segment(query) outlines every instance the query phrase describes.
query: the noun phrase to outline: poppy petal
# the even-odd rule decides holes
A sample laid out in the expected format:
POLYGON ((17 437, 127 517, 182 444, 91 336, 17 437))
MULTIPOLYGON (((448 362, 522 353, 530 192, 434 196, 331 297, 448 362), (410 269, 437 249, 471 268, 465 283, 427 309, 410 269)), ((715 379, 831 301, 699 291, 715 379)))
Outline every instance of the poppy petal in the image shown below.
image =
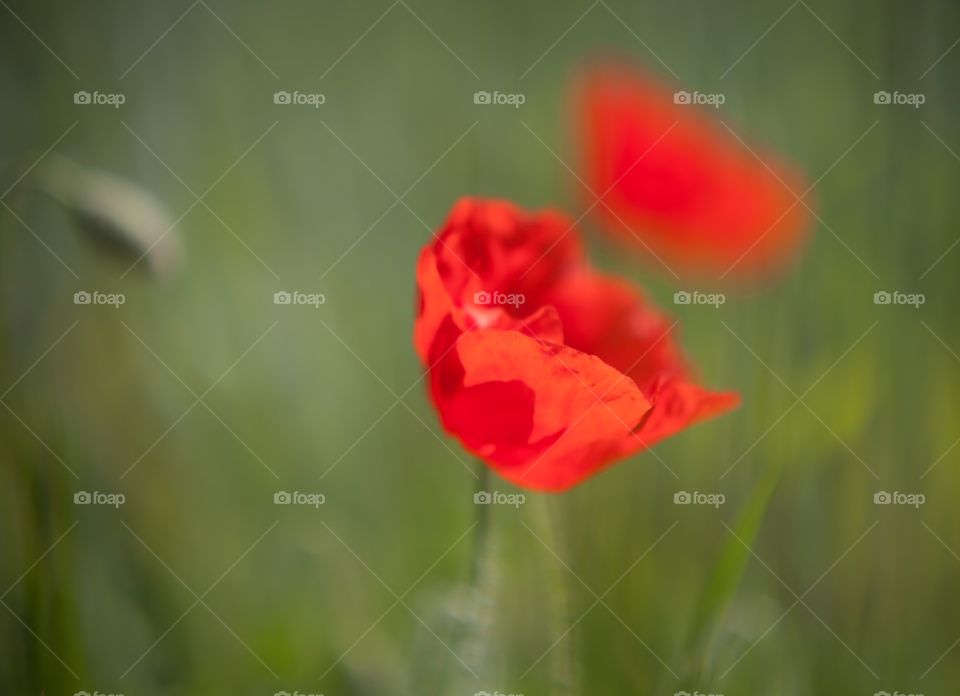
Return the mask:
POLYGON ((596 357, 556 343, 538 340, 514 331, 479 329, 459 335, 455 348, 431 371, 432 381, 443 386, 432 391, 445 427, 461 439, 466 447, 480 455, 510 481, 529 488, 553 490, 571 486, 623 454, 627 434, 639 425, 651 406, 632 380, 596 357), (452 387, 451 376, 460 383, 452 387))
POLYGON ((564 328, 565 341, 568 345, 598 356, 609 364, 629 375, 645 392, 653 387, 654 381, 668 375, 686 376, 688 368, 671 330, 676 325, 646 301, 633 286, 621 280, 600 274, 587 268, 568 275, 552 289, 547 299, 557 310, 564 328))
POLYGON ((578 483, 616 461, 736 404, 736 394, 712 392, 698 385, 675 338, 674 324, 628 283, 593 272, 583 258, 575 230, 562 215, 546 212, 530 214, 504 202, 467 199, 459 203, 436 239, 421 252, 417 270, 419 305, 414 331, 415 347, 427 370, 430 395, 445 428, 504 477, 520 486, 542 490, 562 490, 578 483), (502 297, 526 300, 500 303, 502 297))
POLYGON ((776 269, 793 257, 809 226, 810 212, 796 197, 808 189, 801 176, 772 157, 744 144, 715 118, 689 103, 676 103, 678 93, 635 69, 612 63, 590 68, 579 77, 574 92, 576 140, 590 204, 600 195, 603 199, 593 209, 606 232, 672 267, 700 276, 723 277, 729 272, 739 277, 762 275, 776 269))

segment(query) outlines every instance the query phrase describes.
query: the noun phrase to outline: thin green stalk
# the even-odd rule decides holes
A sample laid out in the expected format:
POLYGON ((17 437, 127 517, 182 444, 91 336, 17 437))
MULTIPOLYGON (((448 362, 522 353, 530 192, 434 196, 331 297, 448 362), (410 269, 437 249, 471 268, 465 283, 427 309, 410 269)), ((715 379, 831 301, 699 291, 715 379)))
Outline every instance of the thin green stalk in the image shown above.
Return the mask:
MULTIPOLYGON (((489 540, 490 528, 490 505, 474 504, 476 524, 474 532, 474 539, 469 580, 471 587, 477 587, 480 581, 489 540)), ((489 469, 486 464, 478 460, 478 473, 476 493, 488 493, 490 476, 489 469)))
MULTIPOLYGON (((556 559, 550 558, 548 562, 547 583, 548 591, 546 595, 550 605, 551 634, 559 636, 568 631, 562 650, 559 645, 551 658, 550 679, 550 693, 561 695, 574 694, 576 655, 574 632, 569 629, 573 621, 570 610, 570 596, 567 585, 569 580, 566 576, 567 572, 556 559)), ((559 522, 551 513, 548 503, 548 497, 544 495, 534 495, 532 501, 535 522, 540 529, 539 534, 550 550, 565 560, 566 554, 559 522)))

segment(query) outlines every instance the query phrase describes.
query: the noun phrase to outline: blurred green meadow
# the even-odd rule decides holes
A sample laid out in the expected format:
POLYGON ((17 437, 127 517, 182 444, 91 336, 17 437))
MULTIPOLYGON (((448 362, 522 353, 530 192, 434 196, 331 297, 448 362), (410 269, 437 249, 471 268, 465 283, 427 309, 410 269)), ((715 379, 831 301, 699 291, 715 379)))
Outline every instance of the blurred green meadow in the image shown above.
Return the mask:
POLYGON ((960 679, 960 512, 960 324, 960 224, 960 7, 951 2, 570 2, 303 2, 4 2, 0 8, 0 443, 0 692, 7 694, 275 694, 378 695, 569 694, 953 694, 960 679), (528 494, 514 504, 474 505, 475 491, 519 492, 494 476, 484 483, 474 460, 438 426, 411 343, 416 255, 460 195, 494 196, 580 215, 565 108, 568 79, 583 60, 613 50, 686 89, 726 95, 716 116, 743 137, 796 161, 815 182, 816 229, 800 260, 777 282, 729 294, 721 307, 673 304, 674 291, 711 288, 682 283, 593 235, 589 217, 582 225, 595 264, 641 283, 682 325, 684 344, 709 385, 741 391, 743 407, 619 464, 563 495, 528 494), (153 196, 178 224, 142 261, 138 212, 108 250, 76 222, 76 210, 43 190, 49 163, 75 162, 77 178, 107 171, 153 196), (521 106, 474 103, 477 90, 525 95, 521 106), (874 103, 877 91, 924 95, 922 106, 874 103), (923 305, 875 304, 876 292, 923 294, 923 305), (123 294, 123 304, 74 304, 76 292, 123 294), (323 294, 324 303, 275 305, 276 292, 323 294), (684 492, 722 495, 722 505, 681 504, 684 492))

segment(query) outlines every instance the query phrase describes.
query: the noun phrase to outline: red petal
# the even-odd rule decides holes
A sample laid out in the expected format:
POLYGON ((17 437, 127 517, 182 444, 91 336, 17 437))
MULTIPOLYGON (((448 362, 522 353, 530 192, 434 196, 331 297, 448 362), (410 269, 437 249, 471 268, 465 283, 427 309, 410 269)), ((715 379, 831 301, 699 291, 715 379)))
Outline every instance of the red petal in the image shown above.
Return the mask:
POLYGON ((581 245, 571 222, 565 216, 550 210, 528 213, 505 201, 483 201, 466 198, 456 204, 434 245, 438 270, 453 301, 460 306, 472 304, 475 293, 496 291, 524 296, 525 306, 517 309, 517 313, 525 314, 525 307, 540 305, 539 293, 567 270, 583 262, 581 245))
POLYGON ((461 335, 455 346, 430 373, 434 397, 445 427, 460 438, 464 445, 490 463, 506 478, 524 487, 547 490, 566 489, 602 468, 626 451, 629 432, 638 426, 650 406, 634 382, 598 358, 559 344, 539 341, 514 331, 479 329, 461 335))
POLYGON ((655 381, 668 376, 687 376, 686 362, 672 334, 673 322, 648 303, 634 287, 618 279, 602 275, 586 269, 568 275, 554 287, 547 299, 558 310, 564 329, 565 343, 582 351, 596 355, 612 366, 629 375, 645 393, 652 389, 655 381))
POLYGON ((675 323, 646 301, 634 287, 622 281, 585 269, 568 275, 552 291, 548 299, 557 309, 563 323, 566 344, 599 357, 628 376, 638 385, 653 407, 625 447, 631 451, 643 449, 695 423, 735 407, 739 402, 739 396, 731 392, 713 392, 697 385, 676 338, 675 323))
POLYGON ((438 273, 433 246, 429 245, 422 250, 418 260, 417 271, 418 313, 414 326, 414 345, 422 362, 426 362, 440 324, 449 316, 454 306, 438 273))
POLYGON ((766 166, 714 118, 696 106, 675 104, 673 90, 630 68, 608 65, 586 72, 575 91, 576 126, 586 185, 604 200, 593 208, 607 231, 642 250, 651 252, 671 267, 713 277, 724 275, 733 266, 731 273, 740 276, 768 272, 791 258, 805 235, 811 216, 790 190, 801 196, 807 188, 800 176, 758 151, 766 166))
POLYGON ((615 461, 737 403, 737 395, 711 392, 696 385, 674 336, 672 323, 628 284, 591 271, 580 255, 579 242, 565 220, 553 214, 528 215, 509 204, 469 200, 459 203, 437 241, 424 248, 418 263, 419 308, 414 333, 415 348, 428 369, 430 392, 445 428, 508 479, 524 487, 555 491, 574 485, 615 461), (527 292, 531 301, 511 307, 475 299, 472 292, 527 292))
POLYGON ((414 343, 421 360, 425 360, 441 322, 451 313, 462 330, 472 326, 515 329, 562 343, 562 327, 552 310, 543 309, 543 294, 560 276, 583 262, 579 237, 572 229, 572 223, 560 214, 549 210, 530 214, 505 201, 463 198, 457 203, 434 241, 421 252, 417 269, 419 311, 414 332, 414 343), (492 294, 517 299, 513 304, 482 305, 477 303, 477 296, 492 294))
POLYGON ((644 449, 700 421, 710 418, 737 407, 740 402, 740 396, 734 392, 714 392, 692 383, 679 379, 668 380, 652 394, 653 406, 641 428, 636 431, 635 449, 644 449))

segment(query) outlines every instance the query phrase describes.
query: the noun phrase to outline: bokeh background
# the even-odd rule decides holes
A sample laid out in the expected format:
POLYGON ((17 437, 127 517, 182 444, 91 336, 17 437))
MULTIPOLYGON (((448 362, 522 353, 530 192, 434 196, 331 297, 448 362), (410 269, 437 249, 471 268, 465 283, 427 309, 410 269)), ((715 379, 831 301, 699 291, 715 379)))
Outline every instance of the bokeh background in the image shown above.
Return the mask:
MULTIPOLYGON (((960 678, 960 529, 956 498, 960 476, 960 329, 957 324, 960 151, 960 9, 952 2, 624 2, 304 2, 4 2, 0 8, 0 158, 4 162, 0 216, 0 440, 0 692, 14 694, 126 693, 548 694, 954 693, 960 678), (503 196, 529 207, 555 205, 578 217, 583 205, 561 160, 573 164, 563 108, 570 75, 588 57, 614 50, 685 89, 726 95, 717 116, 746 139, 794 160, 816 181, 817 224, 804 256, 777 282, 730 295, 722 308, 673 305, 674 279, 591 235, 593 262, 639 282, 682 322, 684 342, 709 384, 742 391, 743 407, 633 458, 561 496, 529 495, 520 507, 490 506, 485 544, 473 499, 477 487, 516 492, 503 481, 478 482, 475 462, 437 425, 411 344, 415 256, 458 196, 503 196), (42 181, 60 157, 76 163, 75 178, 109 171, 157 199, 178 223, 175 230, 139 264, 144 213, 130 213, 127 248, 105 254, 42 181), (524 94, 522 108, 474 104, 476 90, 524 94), (325 295, 321 306, 275 306, 273 293, 286 290, 325 295), (925 95, 921 108, 874 104, 878 89, 925 95), (75 291, 125 294, 120 308, 73 304, 75 291), (922 307, 875 305, 877 291, 924 293, 922 307), (677 491, 722 493, 722 507, 674 505, 677 491), (322 506, 274 504, 277 491, 323 493, 322 506), (121 107, 73 103, 78 90, 125 95, 121 107), (277 90, 325 95, 320 107, 273 103, 277 90), (874 504, 878 491, 924 494, 920 506, 874 504), (79 491, 124 495, 122 506, 74 504, 79 491), (180 257, 180 268, 157 274, 159 251, 180 257)), ((103 207, 131 197, 114 181, 103 207)))

